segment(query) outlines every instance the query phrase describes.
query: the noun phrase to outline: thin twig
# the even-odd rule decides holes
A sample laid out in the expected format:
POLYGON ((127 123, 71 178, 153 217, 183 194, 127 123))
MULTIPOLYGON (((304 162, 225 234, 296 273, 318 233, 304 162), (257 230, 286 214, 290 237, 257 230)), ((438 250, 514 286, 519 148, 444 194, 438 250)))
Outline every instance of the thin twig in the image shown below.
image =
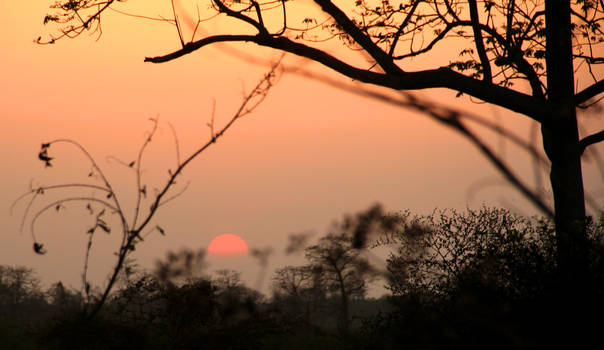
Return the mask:
POLYGON ((136 163, 136 170, 137 192, 137 198, 136 202, 135 211, 132 223, 132 227, 135 227, 139 216, 140 209, 142 198, 143 192, 143 188, 141 185, 142 171, 141 167, 142 159, 145 150, 150 143, 157 130, 158 126, 159 116, 155 119, 149 118, 153 123, 152 129, 147 136, 140 149, 138 155, 136 163))
POLYGON ((172 132, 173 138, 174 138, 176 157, 176 164, 177 168, 179 166, 181 162, 180 151, 179 140, 175 129, 173 125, 169 122, 168 123, 168 124, 172 132))

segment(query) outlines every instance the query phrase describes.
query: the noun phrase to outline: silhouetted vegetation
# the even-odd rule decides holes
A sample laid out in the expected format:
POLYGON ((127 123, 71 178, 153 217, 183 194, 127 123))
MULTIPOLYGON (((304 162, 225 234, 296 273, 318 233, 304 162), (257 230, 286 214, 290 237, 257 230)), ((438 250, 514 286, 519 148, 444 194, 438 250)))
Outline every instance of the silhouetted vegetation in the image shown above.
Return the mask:
MULTIPOLYGON (((156 187, 143 175, 144 171, 142 164, 149 146, 153 141, 159 126, 159 120, 151 118, 152 126, 138 152, 136 159, 129 162, 122 161, 115 157, 109 157, 133 172, 136 182, 136 188, 133 208, 128 208, 117 198, 123 198, 121 193, 116 193, 114 187, 115 183, 109 179, 94 157, 77 141, 69 139, 57 139, 42 143, 37 158, 43 162, 45 168, 52 167, 54 158, 49 155, 50 146, 57 144, 66 144, 75 148, 88 160, 89 168, 81 172, 83 178, 82 182, 70 183, 63 183, 33 187, 14 201, 11 210, 22 200, 27 202, 24 208, 20 230, 22 234, 25 229, 25 223, 29 223, 29 232, 33 240, 33 249, 36 254, 44 255, 47 251, 38 235, 37 224, 41 216, 48 212, 59 213, 69 209, 72 203, 85 204, 86 211, 93 219, 93 224, 86 228, 87 242, 82 277, 82 284, 87 301, 84 305, 88 308, 85 312, 89 318, 93 318, 104 305, 119 277, 129 272, 124 270, 130 255, 150 234, 155 233, 165 236, 166 232, 161 226, 154 223, 159 209, 183 193, 188 185, 175 192, 176 183, 185 168, 201 154, 214 144, 240 119, 253 112, 266 97, 277 77, 278 60, 248 93, 244 93, 241 103, 234 114, 220 128, 215 125, 214 110, 207 125, 210 132, 209 139, 181 160, 179 141, 173 128, 176 157, 176 166, 167 168, 167 179, 163 184, 156 187), (121 238, 109 280, 100 293, 95 296, 87 277, 89 260, 93 249, 95 234, 101 232, 108 234, 117 231, 121 238), (44 196, 49 192, 59 193, 59 198, 44 196), (84 190, 91 192, 83 194, 73 191, 84 190)), ((260 257, 263 252, 256 252, 260 257)))
POLYGON ((34 272, 24 267, 0 266, 0 339, 11 349, 407 349, 473 348, 530 349, 562 344, 580 346, 596 339, 600 333, 598 318, 604 310, 604 216, 588 221, 589 243, 588 267, 572 295, 565 294, 558 273, 554 229, 550 220, 520 217, 501 209, 484 209, 460 213, 453 211, 436 211, 430 216, 413 216, 408 212, 389 214, 376 207, 338 222, 315 244, 304 248, 308 264, 279 268, 273 276, 273 296, 266 297, 244 285, 237 271, 221 270, 213 277, 192 273, 196 265, 190 262, 200 255, 185 251, 170 255, 157 266, 157 273, 149 274, 128 261, 116 289, 94 319, 85 315, 87 299, 80 291, 68 288, 59 282, 43 290, 34 272), (390 246, 394 249, 387 260, 387 271, 379 271, 368 264, 361 251, 351 245, 359 239, 367 246, 390 246), (379 299, 365 298, 366 282, 383 275, 390 294, 379 299), (346 276, 340 285, 337 275, 346 276))
POLYGON ((34 40, 40 44, 52 44, 63 38, 74 38, 85 32, 101 34, 102 15, 113 10, 126 15, 169 22, 176 26, 180 47, 172 52, 145 58, 145 62, 162 63, 178 59, 213 44, 239 42, 251 43, 302 57, 318 63, 349 79, 369 85, 380 86, 400 94, 399 98, 317 76, 300 67, 292 67, 292 71, 356 93, 419 111, 458 133, 473 144, 514 188, 546 215, 554 219, 557 235, 558 269, 566 271, 567 287, 578 282, 574 278, 585 269, 587 251, 586 204, 595 212, 602 206, 585 194, 582 164, 588 151, 597 157, 594 145, 604 141, 604 131, 599 127, 592 131, 583 130, 580 110, 594 110, 604 92, 604 81, 598 68, 604 61, 600 54, 604 36, 600 23, 604 18, 604 2, 592 0, 555 1, 551 0, 492 0, 484 1, 436 0, 382 1, 358 0, 347 4, 324 0, 314 0, 300 8, 284 0, 210 0, 206 9, 214 14, 204 19, 199 13, 188 13, 189 20, 183 22, 172 1, 173 18, 130 14, 117 9, 122 1, 108 0, 61 0, 54 3, 42 22, 54 28, 54 34, 34 40), (505 109, 523 117, 532 124, 531 138, 527 140, 481 117, 421 101, 405 91, 444 88, 505 109), (534 185, 521 176, 487 140, 488 136, 467 121, 475 122, 520 146, 533 158, 537 177, 534 185), (244 26, 234 27, 225 33, 198 32, 200 25, 207 20, 219 20, 227 17, 244 26), (344 50, 327 51, 319 42, 339 40, 341 46, 361 52, 368 62, 360 63, 344 50), (542 193, 541 170, 549 171, 550 199, 542 193), (193 33, 185 35, 182 28, 190 25, 193 33), (537 135, 537 129, 541 129, 541 141, 537 135))
POLYGON ((597 322, 593 322, 604 312, 604 265, 601 260, 604 255, 604 217, 587 221, 588 242, 587 271, 576 278, 575 292, 570 293, 557 267, 557 254, 553 223, 548 220, 518 217, 502 209, 484 209, 461 214, 451 211, 436 212, 431 216, 413 217, 407 212, 400 215, 402 225, 396 230, 381 237, 382 244, 394 244, 399 249, 388 258, 389 288, 397 311, 369 322, 373 338, 387 348, 394 343, 407 344, 410 348, 427 349, 448 347, 459 348, 495 348, 518 349, 541 348, 562 344, 580 347, 598 338, 597 322))
MULTIPOLYGON (((147 188, 140 180, 140 158, 126 165, 137 170, 136 213, 129 225, 113 190, 94 161, 92 175, 102 177, 102 185, 71 184, 31 189, 33 198, 63 186, 95 189, 103 196, 83 199, 104 207, 90 210, 97 220, 90 230, 89 253, 95 231, 111 231, 102 216, 106 207, 120 216, 123 239, 110 282, 99 297, 89 286, 84 269, 84 296, 56 284, 50 296, 40 292, 30 269, 15 268, 2 270, 2 333, 15 348, 198 348, 422 348, 538 348, 560 344, 578 346, 596 339, 603 303, 604 218, 586 220, 586 202, 594 212, 601 207, 584 194, 582 163, 604 138, 604 130, 596 129, 591 135, 581 131, 579 111, 596 105, 604 90, 604 83, 596 66, 604 62, 598 53, 604 39, 599 23, 604 17, 603 1, 434 1, 416 0, 395 4, 388 1, 356 1, 352 10, 328 0, 314 0, 314 5, 330 18, 319 23, 311 11, 303 20, 303 28, 289 22, 290 1, 211 1, 210 9, 219 17, 230 17, 254 30, 198 37, 199 13, 191 37, 185 37, 175 10, 173 19, 159 18, 176 26, 181 47, 172 53, 146 58, 146 62, 165 63, 217 42, 251 42, 312 60, 356 81, 387 88, 394 92, 442 87, 515 112, 541 130, 541 144, 535 135, 527 142, 483 118, 428 103, 404 92, 400 99, 371 90, 335 84, 364 95, 420 111, 467 138, 511 184, 549 218, 528 220, 494 208, 460 214, 446 211, 427 216, 383 213, 380 206, 346 219, 312 246, 304 248, 307 265, 285 267, 277 271, 274 294, 269 300, 241 284, 237 274, 225 270, 215 279, 183 275, 177 259, 158 265, 158 275, 126 273, 119 290, 111 291, 130 254, 142 240, 143 228, 164 234, 163 228, 147 226, 183 166, 222 135, 210 123, 211 141, 169 173, 167 186, 147 202, 150 209, 139 216, 139 205, 146 199, 147 188), (543 196, 540 174, 534 186, 517 174, 468 120, 512 141, 534 157, 536 173, 549 170, 552 197, 543 196), (356 306, 372 303, 364 298, 366 282, 379 275, 387 277, 390 307, 360 319, 351 314, 356 306), (446 43, 456 45, 455 52, 438 65, 414 71, 407 61, 417 56, 443 55, 433 49, 446 43), (360 248, 389 245, 396 251, 387 259, 385 272, 370 267, 360 248), (361 67, 343 53, 329 53, 316 43, 335 38, 370 59, 361 67)), ((89 31, 100 33, 101 15, 122 1, 60 0, 42 22, 57 25, 57 34, 36 41, 42 45, 89 31)), ((45 254, 45 245, 36 239, 32 228, 40 212, 62 208, 69 199, 49 204, 34 216, 31 228, 35 253, 45 254)), ((62 139, 43 144, 38 157, 47 166, 53 165, 49 147, 62 139)), ((186 269, 195 254, 183 253, 186 269)), ((266 88, 249 95, 265 97, 266 88)), ((260 262, 269 255, 257 251, 260 262)))

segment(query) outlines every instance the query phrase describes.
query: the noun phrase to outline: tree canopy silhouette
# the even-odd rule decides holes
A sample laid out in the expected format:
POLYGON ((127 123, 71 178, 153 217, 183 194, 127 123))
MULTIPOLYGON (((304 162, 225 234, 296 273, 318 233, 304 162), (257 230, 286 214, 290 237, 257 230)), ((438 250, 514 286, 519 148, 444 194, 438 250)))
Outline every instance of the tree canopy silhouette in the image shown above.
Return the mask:
MULTIPOLYGON (((303 28, 297 28, 291 21, 300 14, 289 10, 296 4, 285 0, 211 0, 211 8, 217 15, 229 17, 248 25, 248 32, 212 35, 196 39, 200 17, 190 40, 183 35, 183 25, 176 14, 174 19, 182 47, 176 51, 155 57, 147 57, 144 61, 156 63, 171 61, 209 45, 221 42, 247 42, 288 52, 320 63, 345 76, 361 82, 400 91, 434 88, 446 88, 513 111, 540 124, 544 150, 551 163, 550 176, 554 202, 553 212, 544 202, 534 201, 542 211, 555 217, 559 269, 568 277, 582 267, 586 232, 585 225, 586 212, 581 157, 586 148, 604 139, 604 130, 583 138, 579 138, 577 108, 587 108, 604 90, 604 84, 596 68, 604 59, 596 55, 604 40, 600 23, 604 18, 604 2, 595 0, 427 0, 335 2, 330 0, 313 0, 319 13, 310 12, 303 20, 303 28), (363 68, 322 50, 318 41, 340 39, 344 45, 361 52, 371 61, 363 68), (446 44, 448 48, 458 48, 441 67, 412 70, 410 59, 431 54, 443 57, 442 52, 437 50, 446 44), (326 20, 317 20, 314 15, 327 16, 326 20)), ((45 40, 38 38, 38 43, 52 43, 62 37, 73 37, 87 30, 99 30, 102 13, 119 4, 114 0, 62 0, 51 6, 56 10, 44 18, 45 23, 57 22, 61 29, 60 34, 45 40)), ((526 195, 532 194, 504 170, 504 175, 526 195)), ((458 119, 450 121, 461 133, 466 132, 458 119)))

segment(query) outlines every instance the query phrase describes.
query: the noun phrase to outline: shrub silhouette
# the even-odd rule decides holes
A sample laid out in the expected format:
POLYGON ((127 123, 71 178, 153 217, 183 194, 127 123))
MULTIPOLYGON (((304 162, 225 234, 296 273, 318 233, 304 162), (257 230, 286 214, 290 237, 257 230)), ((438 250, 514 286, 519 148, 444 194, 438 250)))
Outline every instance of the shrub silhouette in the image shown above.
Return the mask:
POLYGON ((392 292, 397 311, 387 317, 375 319, 370 327, 383 337, 382 332, 394 343, 414 344, 422 348, 439 348, 446 345, 473 348, 481 347, 515 349, 567 343, 576 345, 596 338, 597 334, 593 318, 604 310, 602 300, 604 281, 602 277, 602 259, 604 231, 601 216, 598 222, 589 221, 589 267, 578 286, 580 298, 573 298, 564 293, 568 286, 561 286, 562 281, 556 268, 556 254, 553 224, 546 220, 528 219, 513 215, 505 210, 484 208, 462 214, 452 211, 437 211, 432 216, 413 217, 403 212, 404 223, 397 232, 391 233, 382 242, 398 244, 397 252, 388 258, 388 269, 391 276, 388 287, 392 292))

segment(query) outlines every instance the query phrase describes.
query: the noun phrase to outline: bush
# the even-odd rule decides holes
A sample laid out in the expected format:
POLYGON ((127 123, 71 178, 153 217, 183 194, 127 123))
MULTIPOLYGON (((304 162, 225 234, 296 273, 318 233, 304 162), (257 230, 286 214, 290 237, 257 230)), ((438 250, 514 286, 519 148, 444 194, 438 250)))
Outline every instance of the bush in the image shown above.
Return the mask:
POLYGON ((397 311, 386 318, 374 320, 376 332, 396 342, 416 345, 421 348, 439 348, 446 345, 470 348, 481 347, 515 349, 541 347, 548 343, 554 345, 563 342, 581 342, 594 339, 598 333, 592 319, 604 310, 603 303, 604 279, 602 259, 603 253, 604 221, 601 216, 598 221, 588 220, 588 270, 581 285, 565 286, 556 269, 555 233, 551 221, 540 219, 529 219, 514 215, 505 210, 484 208, 478 211, 469 210, 462 214, 452 211, 437 211, 433 215, 412 217, 407 213, 400 214, 402 224, 380 241, 397 245, 397 251, 388 258, 389 285, 397 311), (574 287, 573 293, 567 292, 574 287))

